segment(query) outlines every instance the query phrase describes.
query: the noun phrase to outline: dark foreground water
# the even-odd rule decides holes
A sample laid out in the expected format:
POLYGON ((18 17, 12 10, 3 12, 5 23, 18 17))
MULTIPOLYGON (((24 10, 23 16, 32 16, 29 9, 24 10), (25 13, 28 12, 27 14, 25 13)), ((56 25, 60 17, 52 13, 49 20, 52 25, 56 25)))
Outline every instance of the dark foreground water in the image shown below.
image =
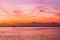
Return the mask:
POLYGON ((60 40, 60 27, 0 27, 0 40, 60 40))

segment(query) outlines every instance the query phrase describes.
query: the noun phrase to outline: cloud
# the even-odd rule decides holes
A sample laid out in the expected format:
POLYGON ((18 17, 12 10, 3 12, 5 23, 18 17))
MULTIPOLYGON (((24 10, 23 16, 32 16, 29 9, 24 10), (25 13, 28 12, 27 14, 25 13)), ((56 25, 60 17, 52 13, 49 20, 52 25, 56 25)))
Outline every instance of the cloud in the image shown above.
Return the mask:
POLYGON ((60 13, 56 13, 55 15, 59 17, 60 17, 60 13))
POLYGON ((23 11, 21 10, 14 10, 13 13, 15 16, 18 16, 22 15, 23 11))

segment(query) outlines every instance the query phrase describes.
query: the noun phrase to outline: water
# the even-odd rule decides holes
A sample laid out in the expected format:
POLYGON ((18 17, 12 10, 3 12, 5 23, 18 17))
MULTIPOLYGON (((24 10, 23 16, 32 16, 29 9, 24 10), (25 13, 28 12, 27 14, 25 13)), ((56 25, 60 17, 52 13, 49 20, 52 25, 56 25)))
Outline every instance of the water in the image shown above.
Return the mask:
POLYGON ((60 40, 60 27, 0 27, 0 40, 60 40))

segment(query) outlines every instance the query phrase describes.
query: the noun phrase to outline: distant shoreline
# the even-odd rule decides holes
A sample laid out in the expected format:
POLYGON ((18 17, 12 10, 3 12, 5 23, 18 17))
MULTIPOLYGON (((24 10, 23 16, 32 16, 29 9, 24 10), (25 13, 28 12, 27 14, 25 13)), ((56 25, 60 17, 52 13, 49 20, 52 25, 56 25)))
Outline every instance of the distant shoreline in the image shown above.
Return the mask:
POLYGON ((0 27, 60 27, 60 24, 55 24, 57 23, 53 24, 49 23, 50 24, 45 23, 41 23, 39 24, 0 24, 0 27))

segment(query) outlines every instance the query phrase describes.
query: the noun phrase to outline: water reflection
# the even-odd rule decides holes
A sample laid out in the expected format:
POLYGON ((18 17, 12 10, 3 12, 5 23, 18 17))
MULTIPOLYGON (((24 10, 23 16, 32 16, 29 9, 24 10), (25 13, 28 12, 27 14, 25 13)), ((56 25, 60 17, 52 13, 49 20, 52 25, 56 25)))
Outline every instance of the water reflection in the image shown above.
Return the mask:
POLYGON ((59 28, 57 27, 34 27, 36 28, 32 27, 13 27, 15 28, 9 27, 4 27, 6 28, 2 27, 0 29, 3 29, 1 30, 0 31, 0 40, 60 40, 59 36, 60 38, 60 26, 59 28), (40 30, 39 31, 39 29, 40 29, 40 30))

